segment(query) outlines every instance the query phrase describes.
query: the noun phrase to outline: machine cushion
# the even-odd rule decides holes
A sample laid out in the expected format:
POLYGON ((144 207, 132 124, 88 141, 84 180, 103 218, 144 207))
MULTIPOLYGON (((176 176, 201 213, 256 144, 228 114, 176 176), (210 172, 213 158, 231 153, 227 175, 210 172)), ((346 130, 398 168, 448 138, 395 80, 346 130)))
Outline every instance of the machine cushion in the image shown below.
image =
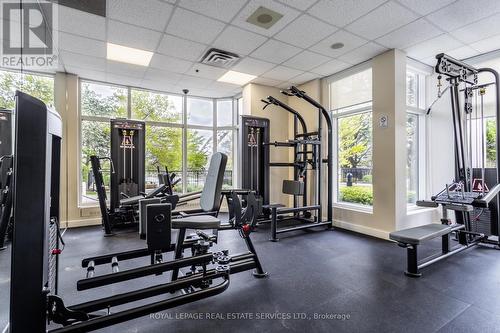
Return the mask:
POLYGON ((200 199, 200 207, 206 212, 217 210, 219 207, 221 199, 221 194, 224 176, 225 171, 227 162, 227 157, 225 154, 218 152, 212 155, 204 186, 200 199))
POLYGON ((400 243, 416 245, 420 244, 422 242, 447 234, 451 232, 451 227, 443 224, 432 223, 432 224, 423 225, 418 227, 410 228, 397 231, 390 233, 389 238, 400 243))
POLYGON ((176 219, 172 220, 172 228, 178 229, 182 228, 193 229, 218 229, 220 226, 220 219, 212 216, 206 215, 198 215, 194 216, 189 216, 184 218, 176 219))

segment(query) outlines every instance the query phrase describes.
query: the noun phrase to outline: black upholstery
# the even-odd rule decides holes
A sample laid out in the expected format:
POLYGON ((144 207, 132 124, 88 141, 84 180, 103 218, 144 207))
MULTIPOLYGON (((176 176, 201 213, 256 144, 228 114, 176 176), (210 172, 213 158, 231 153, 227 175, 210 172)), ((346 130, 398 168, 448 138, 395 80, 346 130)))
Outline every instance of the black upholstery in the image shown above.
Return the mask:
POLYGON ((200 206, 202 210, 207 212, 214 211, 218 210, 221 202, 221 194, 224 175, 227 162, 227 155, 219 152, 215 152, 212 156, 209 167, 204 186, 200 199, 200 206))

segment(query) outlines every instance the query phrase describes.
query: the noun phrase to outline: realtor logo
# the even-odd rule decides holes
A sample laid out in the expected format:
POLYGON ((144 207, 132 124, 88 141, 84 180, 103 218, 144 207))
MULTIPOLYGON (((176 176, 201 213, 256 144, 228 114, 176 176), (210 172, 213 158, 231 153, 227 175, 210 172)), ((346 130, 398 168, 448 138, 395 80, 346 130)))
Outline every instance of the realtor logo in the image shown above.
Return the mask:
POLYGON ((3 0, 1 8, 2 25, 1 27, 2 31, 1 35, 3 39, 1 65, 4 67, 18 69, 49 69, 57 67, 57 57, 54 52, 56 50, 57 36, 57 6, 50 2, 41 0, 24 1, 16 0, 3 0))

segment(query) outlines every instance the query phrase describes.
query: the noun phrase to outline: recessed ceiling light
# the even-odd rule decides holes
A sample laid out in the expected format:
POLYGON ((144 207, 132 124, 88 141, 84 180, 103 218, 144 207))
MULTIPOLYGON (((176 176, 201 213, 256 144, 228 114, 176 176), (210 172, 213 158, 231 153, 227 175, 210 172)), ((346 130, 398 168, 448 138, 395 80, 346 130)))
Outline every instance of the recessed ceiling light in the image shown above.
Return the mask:
POLYGON ((148 66, 150 62, 153 55, 153 52, 138 49, 115 44, 111 43, 107 43, 107 59, 136 65, 144 66, 148 66))
POLYGON ((254 75, 244 73, 230 70, 220 77, 217 81, 222 82, 230 83, 242 86, 243 85, 256 78, 256 76, 254 75))
POLYGON ((344 47, 344 43, 338 42, 331 45, 332 50, 333 49, 340 49, 344 47))

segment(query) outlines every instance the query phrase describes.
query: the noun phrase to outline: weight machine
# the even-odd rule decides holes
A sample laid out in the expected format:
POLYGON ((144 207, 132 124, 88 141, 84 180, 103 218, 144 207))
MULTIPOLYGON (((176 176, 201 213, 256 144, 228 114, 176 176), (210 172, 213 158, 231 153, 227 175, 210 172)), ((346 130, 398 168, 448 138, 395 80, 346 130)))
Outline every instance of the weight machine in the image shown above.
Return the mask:
POLYGON ((169 271, 178 271, 176 277, 154 285, 95 299, 79 304, 67 306, 57 292, 58 258, 65 248, 59 229, 59 208, 62 120, 55 111, 48 110, 43 102, 22 92, 16 91, 15 181, 16 187, 14 205, 16 220, 12 250, 9 323, 3 331, 12 333, 41 332, 59 333, 68 332, 88 332, 217 295, 228 289, 231 274, 255 269, 255 277, 266 277, 250 238, 251 229, 249 223, 253 219, 255 208, 253 193, 247 193, 247 208, 242 210, 237 193, 227 193, 231 220, 223 226, 215 216, 195 216, 171 220, 172 205, 168 203, 149 205, 146 209, 148 227, 147 240, 148 248, 84 259, 81 264, 86 269, 87 277, 77 282, 77 290, 85 290, 162 274, 169 271), (203 229, 237 230, 245 242, 249 251, 239 255, 230 255, 228 251, 211 252, 210 247, 217 241, 217 236, 206 235, 203 229), (120 271, 119 261, 151 256, 150 264, 120 271), (175 244, 171 243, 171 228, 182 230, 197 229, 196 235, 175 244), (182 249, 191 249, 192 256, 163 261, 163 252, 173 251, 182 253, 182 249), (95 275, 96 266, 111 263, 111 274, 95 275), (143 300, 157 296, 165 296, 158 300, 144 302, 143 300), (179 269, 187 269, 186 274, 180 274, 179 269), (118 306, 118 310, 110 312, 118 306))
MULTIPOLYGON (((452 255, 480 244, 488 244, 500 247, 499 232, 498 195, 500 188, 500 80, 498 73, 490 68, 476 68, 445 54, 437 54, 435 70, 438 75, 438 99, 442 97, 446 91, 450 90, 454 142, 455 169, 453 181, 446 185, 444 189, 432 197, 430 201, 418 201, 417 205, 425 207, 442 207, 441 225, 433 224, 397 231, 390 234, 390 238, 398 242, 401 247, 407 248, 407 269, 405 273, 409 276, 417 277, 421 275, 419 270, 452 255), (486 168, 484 96, 490 87, 494 87, 496 97, 494 106, 496 119, 496 167, 486 168), (442 253, 418 261, 417 248, 421 242, 437 237, 442 237, 442 253), (486 73, 493 75, 494 83, 478 84, 478 76, 486 73), (455 224, 449 219, 448 211, 453 211, 455 216, 455 224), (445 89, 441 90, 443 76, 449 84, 445 89), (451 235, 455 236, 456 244, 451 244, 451 235)), ((429 114, 434 101, 427 112, 429 114)))
POLYGON ((278 234, 324 226, 329 229, 332 225, 332 191, 328 188, 328 199, 327 220, 323 221, 322 214, 321 185, 323 164, 327 164, 328 170, 327 177, 329 186, 332 186, 332 134, 331 121, 327 112, 323 107, 304 92, 293 86, 281 93, 286 95, 301 98, 318 109, 318 131, 308 133, 305 121, 299 112, 271 96, 261 101, 265 104, 264 109, 270 105, 275 105, 294 115, 294 129, 293 138, 285 142, 271 142, 269 138, 269 120, 264 118, 243 116, 242 121, 242 186, 254 191, 263 197, 263 213, 259 215, 259 223, 271 222, 271 241, 278 241, 278 234), (294 168, 294 180, 285 180, 282 187, 283 193, 293 195, 294 199, 293 207, 287 207, 281 204, 269 204, 269 177, 270 167, 294 168), (270 147, 289 148, 294 148, 294 160, 290 162, 271 162, 269 158, 270 147), (314 171, 315 196, 312 203, 308 205, 308 170, 314 171), (327 139, 328 155, 326 159, 322 159, 322 139, 323 121, 326 121, 328 135, 327 139), (300 222, 292 226, 278 228, 278 222, 288 221, 300 222))
POLYGON ((0 250, 5 249, 5 244, 6 238, 11 236, 13 219, 11 215, 12 205, 12 201, 13 183, 12 179, 13 175, 12 136, 12 113, 10 110, 0 109, 0 250))

